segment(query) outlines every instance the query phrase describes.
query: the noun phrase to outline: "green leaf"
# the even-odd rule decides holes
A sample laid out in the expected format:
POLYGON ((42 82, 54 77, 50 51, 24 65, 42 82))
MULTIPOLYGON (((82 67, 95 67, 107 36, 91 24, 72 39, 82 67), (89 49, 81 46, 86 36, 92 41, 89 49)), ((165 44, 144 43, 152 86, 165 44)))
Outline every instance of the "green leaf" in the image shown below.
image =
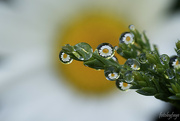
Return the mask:
POLYGON ((77 56, 75 55, 78 59, 83 60, 88 60, 92 57, 93 51, 90 45, 86 43, 82 42, 83 43, 79 43, 74 46, 75 51, 81 56, 77 56))
POLYGON ((159 62, 157 61, 155 55, 154 57, 154 53, 148 52, 146 52, 146 56, 149 63, 156 64, 159 62))
POLYGON ((100 69, 104 69, 104 64, 100 61, 96 59, 92 59, 94 60, 89 60, 84 62, 84 65, 89 67, 91 68, 98 69, 96 70, 100 69))
POLYGON ((138 85, 133 85, 129 88, 132 89, 139 89, 142 88, 138 85))
POLYGON ((137 93, 148 96, 152 96, 156 94, 156 89, 151 87, 144 87, 136 91, 137 93))
POLYGON ((162 93, 158 93, 153 96, 156 98, 164 101, 168 101, 167 96, 166 94, 162 93))
POLYGON ((176 93, 176 95, 179 99, 180 97, 180 93, 176 93))
POLYGON ((168 89, 171 93, 175 94, 174 90, 172 88, 168 88, 168 89))
POLYGON ((69 55, 72 54, 73 50, 74 52, 74 49, 71 45, 67 44, 66 45, 62 47, 62 51, 63 51, 67 54, 69 55))
POLYGON ((177 90, 176 85, 171 83, 171 86, 175 93, 176 93, 178 92, 178 88, 177 90))
POLYGON ((146 87, 147 85, 147 83, 143 81, 137 81, 138 84, 142 87, 146 87))
POLYGON ((176 41, 176 48, 179 49, 180 49, 180 41, 179 39, 177 43, 176 41))
POLYGON ((180 97, 178 97, 175 95, 171 96, 169 96, 168 99, 175 100, 180 100, 180 97))

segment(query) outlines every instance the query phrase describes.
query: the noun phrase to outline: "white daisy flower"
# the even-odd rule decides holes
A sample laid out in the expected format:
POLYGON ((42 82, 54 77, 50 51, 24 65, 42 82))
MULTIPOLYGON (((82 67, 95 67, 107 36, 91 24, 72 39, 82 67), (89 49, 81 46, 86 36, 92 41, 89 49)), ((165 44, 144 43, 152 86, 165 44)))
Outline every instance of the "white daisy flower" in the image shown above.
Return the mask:
POLYGON ((130 26, 129 24, 129 28, 131 31, 135 31, 135 26, 131 24, 130 26))
POLYGON ((74 59, 71 59, 69 55, 61 51, 59 55, 59 58, 62 63, 66 64, 70 64, 73 60, 74 59))
POLYGON ((103 43, 101 44, 97 47, 99 55, 106 58, 111 57, 114 55, 114 51, 112 45, 111 45, 108 43, 103 43))
POLYGON ((175 59, 172 64, 173 67, 176 68, 180 68, 180 65, 178 59, 175 59))
POLYGON ((124 82, 119 82, 119 87, 123 90, 128 90, 131 86, 132 85, 124 82))
POLYGON ((119 78, 119 74, 115 72, 111 73, 110 72, 106 78, 109 80, 114 80, 118 78, 119 78))
POLYGON ((120 43, 131 44, 135 43, 134 42, 134 38, 133 40, 134 37, 134 34, 133 34, 129 32, 124 32, 126 33, 121 34, 119 41, 120 39, 120 43))
MULTIPOLYGON (((98 40, 103 41, 107 39, 113 42, 116 37, 110 34, 106 34, 107 29, 113 29, 112 33, 122 33, 118 30, 114 30, 116 26, 124 30, 123 26, 118 25, 125 25, 123 21, 127 21, 124 16, 121 16, 121 13, 128 13, 128 17, 135 25, 140 26, 147 30, 159 34, 150 40, 154 41, 157 45, 157 40, 170 55, 174 52, 167 49, 170 43, 178 38, 179 34, 173 31, 170 37, 176 38, 175 39, 169 38, 163 35, 170 35, 165 30, 169 29, 174 30, 179 29, 179 18, 177 18, 177 22, 171 21, 164 22, 163 28, 157 25, 162 25, 161 19, 164 20, 163 16, 159 18, 160 11, 164 10, 171 1, 156 1, 155 9, 151 9, 155 1, 150 1, 146 2, 130 0, 131 1, 119 1, 115 0, 107 1, 95 0, 97 1, 68 0, 11 0, 11 4, 5 4, 0 1, 0 13, 1 17, 0 22, 0 28, 1 34, 0 39, 1 53, 7 55, 7 62, 0 68, 1 104, 3 106, 1 109, 1 120, 5 121, 9 120, 18 121, 27 120, 25 121, 51 119, 51 120, 82 121, 86 119, 86 121, 100 120, 107 121, 112 117, 112 121, 117 119, 117 115, 121 114, 121 120, 149 120, 154 116, 154 112, 158 110, 163 110, 166 105, 158 100, 154 100, 154 98, 143 101, 147 97, 136 95, 131 90, 127 96, 123 96, 121 92, 104 94, 109 90, 114 89, 113 85, 102 87, 98 85, 106 85, 99 74, 99 78, 94 75, 91 80, 99 79, 99 83, 92 82, 85 83, 92 92, 97 92, 96 87, 103 90, 100 97, 88 96, 87 97, 86 91, 80 91, 86 94, 86 95, 82 95, 70 88, 77 84, 83 84, 75 82, 78 79, 83 81, 89 77, 84 78, 86 74, 80 72, 81 68, 70 67, 74 64, 67 66, 67 70, 59 67, 59 62, 54 62, 55 58, 59 52, 59 44, 54 42, 54 35, 56 32, 61 36, 65 36, 69 39, 74 33, 71 31, 67 34, 65 31, 66 27, 71 28, 66 30, 73 30, 83 34, 82 38, 77 34, 76 34, 80 39, 73 39, 71 42, 67 39, 58 39, 63 45, 68 43, 73 44, 78 43, 78 40, 89 42, 94 40, 94 48, 98 40), (86 11, 91 11, 89 12, 97 15, 93 18, 95 24, 91 27, 94 28, 98 23, 104 28, 95 27, 97 35, 94 35, 92 31, 88 34, 84 33, 83 32, 87 31, 78 27, 84 25, 84 19, 89 26, 89 20, 91 20, 91 14, 87 14, 86 11), (104 22, 102 24, 94 18, 107 13, 110 14, 104 22), (117 24, 110 21, 109 17, 111 17, 111 13, 118 19, 120 24, 117 24), (75 81, 72 86, 66 85, 63 81, 68 81, 68 78, 75 81), (133 101, 128 99, 130 98, 134 99, 133 102, 139 105, 128 105, 133 101), (55 74, 58 67, 63 73, 55 74), (125 112, 132 112, 131 117, 125 112), (83 18, 85 16, 89 17, 87 20, 83 18), (112 108, 111 112, 106 111, 112 108), (167 40, 166 42, 162 42, 161 40, 167 40), (135 108, 140 105, 140 109, 135 108), (137 117, 142 111, 142 115, 137 117), (153 24, 154 31, 151 29, 153 24), (104 35, 99 33, 100 29, 100 33, 104 32, 104 35), (76 75, 80 76, 77 78, 74 76, 76 75), (107 28, 103 26, 107 24, 107 28), (44 110, 45 106, 48 110, 44 110), (148 108, 151 110, 143 110, 148 108), (88 110, 92 110, 91 114, 88 110), (62 112, 62 116, 58 114, 62 112), (92 88, 93 83, 95 88, 92 88), (78 26, 76 30, 75 25, 78 26), (87 107, 87 100, 89 105, 87 107), (139 104, 140 100, 143 102, 139 104), (97 115, 93 117, 90 115, 97 115), (76 24, 73 24, 74 20, 76 24), (162 28, 160 32, 159 28, 162 28), (159 39, 158 37, 164 37, 159 39)), ((92 69, 88 69, 88 74, 93 75, 92 69)), ((92 30, 88 28, 87 33, 92 30)), ((171 20, 175 20, 174 19, 171 15, 171 20)), ((80 64, 76 65, 84 65, 80 64)))

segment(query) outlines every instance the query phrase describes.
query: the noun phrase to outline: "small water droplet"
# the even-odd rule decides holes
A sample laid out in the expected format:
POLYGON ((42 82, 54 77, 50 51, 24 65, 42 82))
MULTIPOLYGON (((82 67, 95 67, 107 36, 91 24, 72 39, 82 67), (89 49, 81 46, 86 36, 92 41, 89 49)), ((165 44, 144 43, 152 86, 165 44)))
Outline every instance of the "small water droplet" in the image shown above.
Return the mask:
POLYGON ((118 47, 119 46, 115 46, 114 49, 115 50, 117 51, 118 47))
POLYGON ((116 56, 113 56, 112 59, 117 62, 118 62, 118 60, 116 56))
POLYGON ((125 65, 129 66, 132 70, 140 70, 140 64, 137 60, 133 59, 128 59, 125 63, 125 65))
POLYGON ((156 65, 154 64, 150 64, 149 67, 150 69, 155 71, 156 69, 156 65))
POLYGON ((122 48, 118 48, 117 51, 117 53, 121 55, 122 57, 124 54, 122 50, 122 48))
POLYGON ((166 69, 164 73, 164 75, 166 78, 167 79, 173 79, 174 77, 174 71, 171 69, 166 69))
POLYGON ((160 56, 160 61, 162 65, 168 64, 170 59, 169 60, 169 56, 165 54, 164 54, 160 56))
POLYGON ((178 57, 180 57, 180 49, 178 49, 177 52, 178 57))
POLYGON ((116 80, 116 85, 120 90, 125 91, 129 89, 132 85, 127 83, 123 82, 123 79, 120 79, 116 80))
POLYGON ((135 31, 135 27, 132 23, 131 26, 130 24, 128 28, 130 29, 128 30, 135 31))
POLYGON ((154 76, 148 73, 146 73, 144 74, 148 77, 149 81, 152 81, 154 78, 154 76))
POLYGON ((111 81, 115 80, 119 78, 120 74, 118 69, 112 66, 107 68, 104 70, 104 72, 106 79, 111 81))
POLYGON ((60 61, 65 64, 69 64, 74 60, 70 57, 71 56, 67 54, 62 51, 60 51, 59 56, 60 61))
POLYGON ((172 69, 173 68, 179 69, 180 67, 179 59, 178 56, 174 55, 175 56, 171 56, 170 59, 169 65, 172 69))
POLYGON ((128 71, 124 74, 124 78, 125 82, 130 83, 132 83, 134 80, 134 74, 133 76, 132 71, 128 71))
POLYGON ((148 61, 146 57, 146 54, 145 53, 141 53, 139 56, 139 59, 140 63, 144 64, 148 61))

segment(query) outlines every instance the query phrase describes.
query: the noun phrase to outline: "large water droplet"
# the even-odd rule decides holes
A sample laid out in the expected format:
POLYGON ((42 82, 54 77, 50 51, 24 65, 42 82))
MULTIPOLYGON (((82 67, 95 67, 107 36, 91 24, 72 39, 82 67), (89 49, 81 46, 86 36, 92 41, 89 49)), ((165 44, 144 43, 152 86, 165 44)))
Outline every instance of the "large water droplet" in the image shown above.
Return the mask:
POLYGON ((133 44, 134 42, 134 34, 129 32, 126 32, 122 33, 119 39, 119 42, 122 43, 129 44, 133 44))
POLYGON ((125 63, 125 65, 129 66, 132 70, 140 70, 140 64, 137 60, 133 59, 128 59, 125 63))
POLYGON ((114 54, 115 53, 114 49, 112 45, 108 43, 103 43, 99 45, 98 44, 97 51, 98 49, 98 54, 103 57, 106 58, 111 58, 114 54))
POLYGON ((93 51, 93 50, 89 44, 82 42, 77 44, 74 46, 74 50, 76 51, 73 52, 74 56, 75 56, 80 60, 88 60, 92 57, 93 51))

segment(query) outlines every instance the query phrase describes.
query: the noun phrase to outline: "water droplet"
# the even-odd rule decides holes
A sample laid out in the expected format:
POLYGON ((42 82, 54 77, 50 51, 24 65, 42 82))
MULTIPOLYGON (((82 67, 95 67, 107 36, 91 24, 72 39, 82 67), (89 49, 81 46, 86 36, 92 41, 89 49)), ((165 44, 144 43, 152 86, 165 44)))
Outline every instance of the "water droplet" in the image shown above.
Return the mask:
POLYGON ((115 46, 114 49, 115 50, 117 51, 118 47, 119 46, 115 46))
POLYGON ((170 59, 169 60, 169 56, 165 54, 164 54, 160 56, 160 61, 162 65, 168 64, 170 59))
POLYGON ((140 63, 144 64, 148 61, 146 57, 146 54, 145 53, 141 53, 139 56, 139 59, 140 63))
POLYGON ((171 69, 166 69, 164 73, 165 78, 168 79, 173 79, 174 77, 174 71, 171 69))
POLYGON ((123 50, 122 52, 122 48, 118 48, 117 51, 118 54, 122 56, 124 55, 123 50))
POLYGON ((156 65, 154 64, 150 64, 149 67, 149 69, 156 71, 156 65))
POLYGON ((125 63, 125 65, 129 66, 132 70, 140 70, 140 64, 137 60, 133 59, 128 59, 125 63))
POLYGON ((180 68, 180 64, 178 58, 179 60, 178 56, 175 55, 171 57, 170 58, 169 66, 172 68, 178 68, 176 69, 180 68))
POLYGON ((114 54, 115 53, 114 50, 113 46, 111 44, 107 43, 103 43, 101 44, 97 47, 98 53, 99 55, 105 58, 111 58, 114 54))
POLYGON ((74 51, 73 52, 74 56, 75 56, 80 60, 88 60, 92 57, 93 51, 93 50, 89 44, 83 42, 76 44, 74 47, 74 51))
POLYGON ((130 24, 128 28, 130 29, 128 30, 135 31, 135 27, 132 23, 131 26, 130 24))
POLYGON ((178 49, 177 52, 178 57, 180 57, 180 49, 178 49))
POLYGON ((71 56, 67 54, 62 51, 60 51, 59 56, 60 61, 65 64, 70 64, 73 60, 73 59, 69 57, 71 56))
POLYGON ((120 74, 118 69, 112 66, 107 68, 104 70, 104 73, 107 80, 113 81, 119 78, 120 74))
POLYGON ((132 71, 128 71, 124 74, 124 78, 125 82, 130 83, 132 83, 134 80, 134 74, 133 76, 132 71))
POLYGON ((121 43, 129 44, 133 44, 134 42, 134 34, 129 32, 125 32, 121 34, 119 41, 121 43))
POLYGON ((154 76, 148 73, 145 73, 145 74, 149 81, 152 81, 154 78, 154 76))
POLYGON ((113 56, 112 59, 117 62, 118 62, 118 60, 116 56, 113 56))
POLYGON ((123 79, 120 79, 116 80, 116 85, 120 90, 125 91, 129 89, 132 85, 127 83, 123 82, 123 79))

